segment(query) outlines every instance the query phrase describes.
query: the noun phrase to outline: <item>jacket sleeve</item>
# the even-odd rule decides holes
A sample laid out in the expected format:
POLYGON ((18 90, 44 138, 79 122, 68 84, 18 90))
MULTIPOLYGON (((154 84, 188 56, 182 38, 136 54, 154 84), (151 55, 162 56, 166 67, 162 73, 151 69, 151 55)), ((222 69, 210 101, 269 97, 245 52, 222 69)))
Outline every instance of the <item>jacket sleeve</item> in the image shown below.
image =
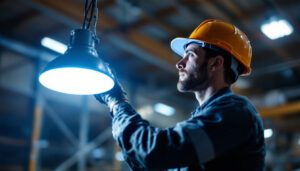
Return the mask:
POLYGON ((145 168, 150 169, 161 168, 174 168, 192 165, 200 165, 216 158, 232 150, 246 141, 250 136, 252 132, 252 124, 253 120, 250 113, 249 108, 245 107, 241 104, 237 106, 237 103, 225 102, 214 104, 204 110, 202 114, 189 120, 177 123, 175 127, 166 129, 153 128, 147 121, 142 119, 132 107, 127 103, 123 103, 117 106, 114 110, 113 125, 112 124, 114 138, 121 148, 125 159, 131 168, 141 169, 145 168))
POLYGON ((257 135, 253 132, 255 131, 254 125, 258 122, 256 118, 257 118, 258 114, 256 110, 250 104, 245 101, 241 99, 237 99, 233 98, 225 99, 212 103, 201 112, 201 114, 186 122, 190 125, 184 127, 185 131, 191 138, 192 143, 194 146, 196 151, 199 165, 214 159, 224 156, 231 156, 228 154, 233 154, 239 151, 240 147, 252 141, 254 135, 257 135), (205 150, 202 145, 203 141, 206 137, 209 146, 206 147, 206 150, 210 148, 209 153, 205 154, 205 150))
POLYGON ((112 122, 112 130, 114 139, 116 140, 122 151, 124 158, 131 168, 139 170, 161 168, 159 169, 181 167, 191 165, 197 163, 197 158, 194 147, 187 133, 183 130, 182 125, 178 124, 174 128, 163 129, 155 128, 150 125, 148 121, 142 119, 138 113, 127 103, 122 103, 115 108, 113 112, 114 114, 112 122))

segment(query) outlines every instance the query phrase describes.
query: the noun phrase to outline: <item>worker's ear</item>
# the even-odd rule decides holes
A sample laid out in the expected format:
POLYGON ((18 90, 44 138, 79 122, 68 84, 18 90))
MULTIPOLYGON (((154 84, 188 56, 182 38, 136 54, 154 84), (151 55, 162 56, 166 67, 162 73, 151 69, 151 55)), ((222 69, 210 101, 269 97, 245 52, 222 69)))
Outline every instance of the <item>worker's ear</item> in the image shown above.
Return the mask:
POLYGON ((222 69, 224 65, 224 58, 220 55, 218 55, 214 57, 209 59, 209 63, 208 64, 210 71, 214 71, 222 69))

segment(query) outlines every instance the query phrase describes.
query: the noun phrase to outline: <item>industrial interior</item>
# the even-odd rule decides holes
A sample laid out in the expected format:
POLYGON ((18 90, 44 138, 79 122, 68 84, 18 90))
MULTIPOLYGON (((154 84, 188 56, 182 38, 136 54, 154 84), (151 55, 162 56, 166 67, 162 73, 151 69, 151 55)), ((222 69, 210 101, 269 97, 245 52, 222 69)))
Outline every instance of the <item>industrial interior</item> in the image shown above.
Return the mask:
MULTIPOLYGON (((258 110, 263 120, 267 151, 266 158, 266 171, 300 171, 300 50, 300 1, 295 0, 148 0, 98 0, 98 10, 97 35, 100 41, 96 47, 100 58, 114 69, 119 81, 127 93, 130 102, 142 116, 154 126, 162 128, 173 127, 177 122, 187 119, 198 104, 193 93, 178 93, 176 86, 179 77, 175 64, 181 58, 170 49, 170 41, 176 37, 187 37, 203 21, 210 18, 219 19, 230 22, 245 32, 251 43, 253 51, 252 64, 253 72, 248 76, 242 77, 231 87, 234 92, 248 97, 258 110), (276 26, 267 31, 263 29, 267 24, 276 26), (280 22, 287 25, 279 26, 280 22)), ((49 61, 64 53, 65 50, 57 51, 50 49, 42 44, 42 40, 50 38, 68 46, 70 39, 70 31, 81 27, 84 16, 85 0, 1 0, 0 5, 0 129, 0 171, 64 170, 93 171, 125 171, 130 170, 112 136, 111 129, 111 119, 108 108, 101 104, 91 95, 71 95, 50 90, 39 83, 39 75, 49 61)))

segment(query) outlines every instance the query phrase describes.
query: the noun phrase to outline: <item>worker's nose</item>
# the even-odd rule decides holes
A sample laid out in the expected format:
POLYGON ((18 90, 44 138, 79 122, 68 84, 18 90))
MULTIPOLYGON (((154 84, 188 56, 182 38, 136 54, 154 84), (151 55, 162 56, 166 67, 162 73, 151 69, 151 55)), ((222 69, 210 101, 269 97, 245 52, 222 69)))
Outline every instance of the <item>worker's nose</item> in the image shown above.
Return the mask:
POLYGON ((186 60, 187 59, 183 58, 176 63, 176 68, 179 70, 181 70, 185 68, 186 64, 186 60))

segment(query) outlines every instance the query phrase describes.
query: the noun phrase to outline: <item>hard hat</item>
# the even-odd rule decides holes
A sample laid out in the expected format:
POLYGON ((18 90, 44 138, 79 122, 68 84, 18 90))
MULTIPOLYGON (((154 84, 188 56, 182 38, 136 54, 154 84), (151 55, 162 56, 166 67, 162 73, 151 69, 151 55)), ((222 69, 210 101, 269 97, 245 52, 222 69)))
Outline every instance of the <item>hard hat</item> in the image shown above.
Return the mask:
POLYGON ((188 38, 176 38, 171 41, 171 47, 174 52, 183 57, 186 45, 190 44, 190 43, 194 42, 202 46, 202 47, 206 47, 216 49, 212 47, 217 47, 228 52, 245 67, 244 71, 240 75, 245 75, 251 73, 251 69, 250 65, 252 56, 252 49, 249 41, 247 37, 243 32, 233 25, 229 23, 219 20, 212 19, 208 19, 201 23, 192 33, 188 38))

